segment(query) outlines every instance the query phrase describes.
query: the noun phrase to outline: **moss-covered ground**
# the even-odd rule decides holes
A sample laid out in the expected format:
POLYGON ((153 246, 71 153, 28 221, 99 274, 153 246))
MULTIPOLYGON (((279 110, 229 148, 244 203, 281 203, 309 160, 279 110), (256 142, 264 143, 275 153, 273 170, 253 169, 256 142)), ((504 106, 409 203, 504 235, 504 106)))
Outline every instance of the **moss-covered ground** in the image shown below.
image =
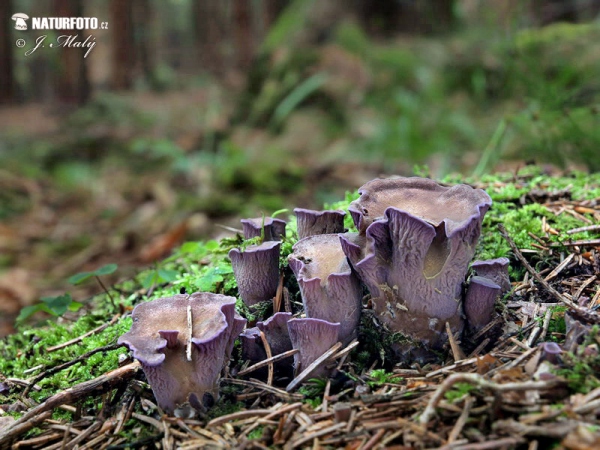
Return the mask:
MULTIPOLYGON (((237 290, 228 254, 229 249, 245 244, 241 237, 233 233, 220 241, 189 242, 182 245, 170 257, 111 288, 109 292, 87 300, 75 299, 84 305, 76 312, 66 312, 57 318, 35 316, 20 324, 17 333, 0 341, 0 415, 9 414, 17 418, 31 407, 68 388, 110 372, 127 359, 127 349, 117 348, 95 353, 71 366, 37 380, 34 387, 26 389, 27 383, 52 368, 114 343, 131 325, 129 312, 138 303, 183 292, 206 291, 236 296, 237 290), (111 325, 71 345, 52 351, 48 349, 79 337, 112 321, 111 325)), ((600 191, 600 174, 571 173, 558 175, 545 173, 540 167, 526 166, 517 173, 488 175, 475 179, 450 176, 441 181, 445 183, 468 183, 486 190, 493 199, 493 206, 486 215, 476 255, 477 260, 509 256, 511 279, 515 285, 524 279, 525 271, 497 230, 497 224, 503 224, 514 241, 539 272, 553 268, 573 250, 572 241, 597 242, 598 231, 566 232, 591 224, 598 224, 600 191)), ((401 380, 392 370, 412 370, 407 366, 393 366, 380 335, 365 328, 360 334, 371 342, 361 342, 349 359, 350 368, 343 386, 333 389, 339 393, 353 379, 359 380, 373 391, 401 380)), ((85 416, 94 416, 101 410, 110 417, 117 407, 117 395, 154 401, 140 371, 134 384, 124 384, 113 393, 107 392, 86 399, 75 405, 76 410, 54 410, 53 419, 60 423, 71 423, 85 416), (114 409, 102 408, 106 401, 114 409)), ((596 371, 600 366, 597 351, 565 356, 556 372, 567 380, 566 392, 587 394, 600 386, 596 371)), ((260 405, 260 399, 239 400, 242 388, 224 383, 222 399, 207 417, 201 418, 200 426, 211 418, 260 405)), ((299 295, 285 260, 297 238, 294 217, 290 215, 282 250, 281 264, 291 301, 299 301, 299 295)), ((130 417, 119 432, 120 439, 131 442, 155 435, 150 424, 130 417)), ((547 332, 549 337, 560 343, 564 340, 564 307, 555 307, 547 332)), ((309 408, 319 407, 326 384, 301 389, 309 408)), ((463 398, 476 388, 472 385, 458 383, 445 395, 448 402, 463 398)), ((540 298, 540 293, 511 293, 502 304, 518 301, 530 302, 540 298)), ((598 264, 598 245, 583 245, 577 251, 579 256, 585 254, 598 264)), ((272 309, 248 311, 240 303, 239 312, 252 320, 271 313, 272 309)), ((346 198, 324 207, 345 210, 358 193, 348 192, 346 198)), ((28 440, 46 429, 41 424, 18 437, 28 440)), ((147 403, 135 401, 134 411, 152 415, 147 403)), ((587 287, 588 296, 598 296, 598 280, 587 287)), ((596 333, 586 339, 586 345, 597 345, 596 333)), ((255 428, 250 436, 262 440, 261 428, 255 428)), ((505 318, 518 328, 521 323, 505 314, 505 318)), ((233 359, 230 367, 239 367, 241 361, 233 359)), ((559 409, 564 397, 551 406, 559 409)), ((577 276, 576 267, 571 269, 570 276, 577 276)), ((499 304, 499 310, 507 308, 499 304)))

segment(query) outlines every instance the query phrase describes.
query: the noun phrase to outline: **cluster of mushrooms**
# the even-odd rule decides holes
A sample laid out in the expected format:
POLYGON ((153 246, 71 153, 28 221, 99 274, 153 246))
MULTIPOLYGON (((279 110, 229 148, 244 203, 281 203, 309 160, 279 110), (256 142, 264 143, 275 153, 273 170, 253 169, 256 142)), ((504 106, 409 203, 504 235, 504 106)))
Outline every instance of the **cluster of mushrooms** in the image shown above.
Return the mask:
MULTIPOLYGON (((132 329, 119 339, 140 362, 160 406, 166 413, 186 416, 210 407, 217 400, 219 376, 231 355, 235 339, 241 337, 243 358, 255 362, 267 358, 262 340, 266 339, 272 356, 294 349, 294 370, 299 374, 337 342, 347 344, 356 338, 362 311, 369 307, 385 330, 402 336, 396 350, 405 359, 420 359, 424 353, 441 350, 448 341, 448 332, 460 336, 465 328, 475 333, 493 320, 495 300, 510 289, 507 258, 472 262, 483 219, 492 202, 485 191, 465 185, 443 186, 430 179, 415 177, 371 180, 359 189, 360 197, 350 205, 349 212, 359 232, 344 232, 344 212, 296 209, 298 240, 288 261, 298 283, 304 309, 302 316, 294 318, 291 313, 279 312, 250 328, 235 310, 235 298, 211 293, 197 293, 154 300, 134 307, 132 329), (368 305, 363 305, 365 287, 370 295, 368 305), (474 274, 465 287, 470 266, 474 274)), ((241 299, 249 306, 275 297, 280 280, 279 261, 281 240, 285 233, 285 222, 277 218, 242 220, 244 238, 262 236, 262 244, 231 250, 229 254, 241 299)), ((325 367, 316 367, 311 376, 327 375, 325 367)))

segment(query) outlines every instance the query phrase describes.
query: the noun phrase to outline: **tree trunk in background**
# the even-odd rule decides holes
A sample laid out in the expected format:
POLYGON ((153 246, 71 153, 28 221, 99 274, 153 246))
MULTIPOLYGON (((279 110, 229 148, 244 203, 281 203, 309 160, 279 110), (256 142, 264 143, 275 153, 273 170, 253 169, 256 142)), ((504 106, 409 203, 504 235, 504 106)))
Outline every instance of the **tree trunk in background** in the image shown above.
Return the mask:
POLYGON ((11 30, 13 27, 11 17, 13 13, 12 0, 0 1, 0 104, 11 103, 14 99, 13 59, 12 55, 14 43, 13 40, 13 34, 11 30))
POLYGON ((234 37, 235 50, 237 67, 243 70, 249 69, 254 56, 254 38, 253 34, 252 5, 248 0, 233 0, 233 22, 232 26, 234 37))
POLYGON ((112 75, 111 88, 117 90, 124 90, 132 87, 134 76, 134 69, 136 60, 133 24, 133 3, 128 0, 111 0, 110 5, 110 15, 111 19, 109 24, 112 35, 112 75))
MULTIPOLYGON (((84 103, 89 99, 90 93, 90 86, 88 78, 84 55, 87 50, 87 48, 61 48, 59 53, 60 67, 56 77, 56 92, 58 100, 65 103, 80 105, 84 103)), ((53 5, 53 10, 56 17, 73 17, 84 16, 83 10, 82 0, 54 0, 53 5)), ((66 30, 64 33, 72 36, 77 34, 77 41, 84 41, 89 33, 85 30, 66 30)))
POLYGON ((193 30, 197 59, 200 65, 201 70, 213 73, 221 73, 224 69, 224 60, 222 52, 223 43, 225 39, 225 14, 226 2, 219 0, 195 0, 192 5, 193 30))
POLYGON ((455 23, 454 6, 454 0, 431 0, 429 3, 429 16, 431 19, 432 33, 443 33, 451 31, 455 23))
POLYGON ((264 0, 264 24, 267 34, 271 25, 276 21, 280 14, 285 8, 289 4, 289 0, 264 0))
POLYGON ((134 29, 138 31, 139 38, 135 43, 137 50, 135 53, 139 55, 140 63, 144 76, 151 86, 154 86, 155 72, 155 55, 157 51, 153 34, 154 20, 155 17, 150 0, 133 0, 133 9, 134 29))
POLYGON ((578 18, 578 6, 576 0, 533 0, 532 5, 532 13, 537 24, 541 26, 547 25, 556 22, 576 22, 578 18))

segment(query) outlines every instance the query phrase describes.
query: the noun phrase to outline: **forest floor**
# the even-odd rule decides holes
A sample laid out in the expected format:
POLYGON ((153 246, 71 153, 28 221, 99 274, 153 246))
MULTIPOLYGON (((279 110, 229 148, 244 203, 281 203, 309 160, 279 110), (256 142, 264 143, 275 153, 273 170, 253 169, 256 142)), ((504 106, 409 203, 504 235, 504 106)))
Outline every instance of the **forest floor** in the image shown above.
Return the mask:
POLYGON ((76 313, 67 313, 57 323, 35 328, 26 327, 0 345, 4 377, 0 376, 0 408, 10 414, 0 416, 0 448, 183 448, 389 448, 500 449, 541 448, 592 449, 600 446, 600 338, 598 334, 600 294, 600 242, 597 238, 600 220, 600 184, 597 176, 571 175, 549 178, 533 168, 517 176, 505 175, 470 182, 486 190, 495 202, 484 223, 478 257, 508 256, 513 289, 497 305, 497 316, 491 325, 473 336, 450 339, 445 357, 434 364, 390 363, 385 352, 365 355, 365 343, 370 339, 363 320, 357 340, 346 347, 334 346, 321 364, 334 363, 334 375, 327 379, 304 381, 299 389, 297 380, 259 375, 234 356, 227 374, 221 379, 221 400, 208 414, 192 419, 171 418, 161 414, 137 362, 130 360, 124 349, 115 344, 117 337, 130 328, 130 307, 142 300, 177 293, 182 285, 193 289, 210 279, 215 292, 229 292, 231 274, 224 270, 226 258, 217 244, 186 245, 157 267, 178 272, 174 280, 144 288, 141 276, 117 286, 76 313))

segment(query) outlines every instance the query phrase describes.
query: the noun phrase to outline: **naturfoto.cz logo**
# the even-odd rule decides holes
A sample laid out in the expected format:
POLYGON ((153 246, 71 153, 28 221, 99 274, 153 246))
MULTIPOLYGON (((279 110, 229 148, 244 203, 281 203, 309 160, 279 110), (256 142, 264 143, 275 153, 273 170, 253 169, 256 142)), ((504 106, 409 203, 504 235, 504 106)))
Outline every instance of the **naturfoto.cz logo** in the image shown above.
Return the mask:
MULTIPOLYGON (((101 22, 95 17, 30 17, 23 13, 14 13, 11 18, 15 23, 15 29, 21 31, 28 30, 28 20, 30 20, 30 28, 33 30, 94 30, 99 29, 108 30, 108 22, 101 22)), ((82 57, 86 58, 96 45, 96 38, 91 34, 80 37, 78 33, 57 35, 54 39, 49 39, 47 34, 41 35, 35 38, 35 45, 24 52, 24 56, 29 56, 41 48, 82 48, 87 49, 82 57)), ((15 41, 18 48, 23 48, 27 46, 27 40, 20 38, 15 41)))
MULTIPOLYGON (((36 30, 83 30, 108 29, 108 22, 99 22, 98 18, 94 17, 31 17, 31 29, 36 30)), ((30 20, 29 16, 23 13, 14 13, 11 20, 15 21, 15 30, 28 30, 27 20, 30 20)))

